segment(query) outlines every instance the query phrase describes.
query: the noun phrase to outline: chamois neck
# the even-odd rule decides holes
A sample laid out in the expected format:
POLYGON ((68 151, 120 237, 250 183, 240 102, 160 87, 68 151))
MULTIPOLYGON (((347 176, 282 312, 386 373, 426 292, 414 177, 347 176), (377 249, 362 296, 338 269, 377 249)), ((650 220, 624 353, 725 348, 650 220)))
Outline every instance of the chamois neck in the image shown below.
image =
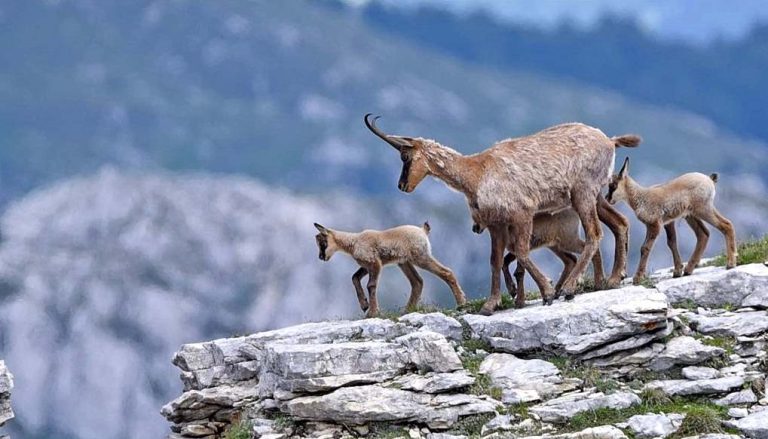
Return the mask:
POLYGON ((641 205, 646 195, 647 189, 628 176, 627 177, 626 185, 627 201, 628 203, 635 211, 639 205, 641 205))
POLYGON ((468 166, 469 158, 451 148, 441 145, 435 141, 429 148, 425 150, 425 154, 431 175, 447 184, 450 187, 465 194, 470 194, 474 193, 477 184, 476 179, 468 166))
POLYGON ((352 253, 359 235, 358 233, 346 232, 333 230, 333 237, 340 251, 348 254, 352 253))

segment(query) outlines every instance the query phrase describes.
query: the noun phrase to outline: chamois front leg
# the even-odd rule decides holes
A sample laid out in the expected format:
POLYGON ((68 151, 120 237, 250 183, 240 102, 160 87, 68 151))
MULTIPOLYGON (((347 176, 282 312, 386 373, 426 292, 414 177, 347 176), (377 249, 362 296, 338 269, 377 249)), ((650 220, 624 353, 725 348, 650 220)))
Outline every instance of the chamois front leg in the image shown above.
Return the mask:
MULTIPOLYGON (((589 196, 579 196, 577 193, 572 195, 572 204, 581 221, 586 237, 584 248, 577 260, 576 264, 564 283, 562 289, 566 300, 573 300, 576 287, 576 283, 586 270, 588 262, 593 259, 594 255, 599 248, 600 241, 602 237, 602 230, 599 221, 595 199, 589 196)), ((617 247, 621 244, 617 240, 617 247)))
POLYGON ((491 278, 491 292, 488 298, 480 310, 480 314, 485 315, 492 315, 495 310, 501 305, 500 284, 500 280, 499 275, 502 268, 504 251, 506 247, 507 231, 505 226, 494 225, 488 227, 491 238, 491 254, 490 258, 491 278))
POLYGON ((377 297, 377 289, 378 281, 380 276, 381 268, 381 264, 377 264, 372 266, 368 269, 369 273, 368 281, 367 286, 370 303, 370 306, 366 314, 367 318, 375 317, 378 315, 379 309, 377 297))
POLYGON ((662 227, 660 222, 646 224, 646 237, 641 249, 641 255, 639 264, 633 280, 634 285, 638 285, 642 282, 646 275, 647 264, 650 253, 662 227))
POLYGON ((686 221, 694 232, 697 240, 695 248, 684 270, 684 275, 691 275, 698 264, 706 248, 710 234, 709 231, 703 221, 693 216, 686 216, 686 221))
POLYGON ((414 311, 417 307, 421 297, 423 288, 423 280, 411 263, 406 262, 406 263, 399 264, 399 267, 409 281, 411 288, 409 299, 406 305, 406 310, 410 312, 414 311))
POLYGON ((353 274, 352 279, 356 292, 360 307, 363 312, 367 311, 369 307, 369 303, 364 290, 361 283, 362 277, 368 274, 368 270, 362 267, 353 274))
MULTIPOLYGON (((608 288, 619 288, 622 279, 626 276, 627 257, 629 238, 629 220, 605 200, 604 196, 600 194, 597 199, 597 213, 600 221, 607 225, 614 236, 615 242, 615 247, 614 262, 611 274, 605 283, 608 288)), ((602 272, 602 265, 600 268, 602 272)))
POLYGON ((516 285, 509 268, 512 262, 514 262, 516 258, 514 254, 510 252, 505 255, 502 268, 506 287, 507 291, 510 296, 515 294, 516 289, 516 285))
POLYGON ((519 216, 512 220, 512 229, 515 235, 513 239, 514 251, 519 263, 531 276, 541 292, 544 305, 551 305, 555 299, 554 291, 549 280, 533 262, 529 257, 531 237, 533 226, 533 214, 527 214, 522 211, 519 216))
POLYGON ((667 244, 672 253, 674 266, 673 271, 673 278, 681 277, 683 269, 682 265, 682 261, 679 252, 677 244, 675 223, 674 221, 664 225, 664 227, 667 239, 667 244))
POLYGON ((560 296, 562 286, 570 273, 573 269, 577 261, 577 259, 574 255, 569 252, 556 248, 549 248, 564 264, 564 268, 562 273, 555 286, 555 294, 556 298, 560 296))

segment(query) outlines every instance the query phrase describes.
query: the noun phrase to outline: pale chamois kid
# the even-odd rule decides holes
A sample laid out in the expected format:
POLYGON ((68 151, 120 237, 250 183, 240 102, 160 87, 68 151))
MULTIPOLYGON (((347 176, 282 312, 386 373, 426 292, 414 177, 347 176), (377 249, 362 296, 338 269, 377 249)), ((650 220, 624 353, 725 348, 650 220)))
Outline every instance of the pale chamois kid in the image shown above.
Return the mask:
MULTIPOLYGON (((559 293, 565 280, 576 264, 577 255, 583 251, 585 244, 584 240, 579 236, 580 222, 579 217, 573 209, 567 209, 553 214, 546 213, 538 214, 534 217, 530 248, 532 250, 545 247, 551 250, 564 264, 564 269, 555 287, 556 295, 559 293)), ((515 296, 515 306, 521 309, 525 304, 525 294, 524 282, 525 268, 518 263, 514 275, 514 281, 509 269, 510 264, 515 261, 514 247, 510 241, 508 245, 508 252, 504 258, 503 271, 506 286, 509 294, 515 296)), ((602 287, 604 283, 604 275, 600 250, 598 249, 593 257, 592 261, 594 272, 594 283, 596 288, 602 287)), ((485 230, 485 226, 479 223, 480 219, 470 205, 470 212, 474 221, 472 231, 479 234, 485 230)))
POLYGON ((357 233, 345 232, 329 229, 319 224, 313 224, 319 232, 316 236, 320 260, 327 261, 338 251, 348 254, 362 267, 354 273, 352 279, 361 309, 365 312, 368 318, 378 315, 377 285, 381 271, 384 265, 397 264, 403 272, 411 285, 410 297, 406 306, 407 310, 413 310, 419 302, 423 287, 423 280, 414 267, 419 267, 436 275, 448 284, 455 298, 458 307, 466 303, 465 295, 452 271, 436 260, 431 254, 431 246, 428 236, 431 227, 425 222, 422 227, 405 225, 381 231, 367 230, 357 233), (368 274, 368 297, 367 299, 360 280, 368 274))
POLYGON ((674 277, 691 274, 698 264, 705 249, 709 236, 705 222, 715 226, 726 238, 726 269, 733 268, 736 264, 737 253, 734 228, 731 222, 717 211, 714 205, 715 185, 718 179, 717 174, 686 173, 666 183, 647 187, 641 186, 629 176, 629 159, 626 158, 618 175, 614 175, 609 185, 607 199, 611 204, 625 200, 634 211, 639 220, 645 224, 647 229, 645 241, 641 248, 641 256, 638 268, 633 280, 636 285, 645 277, 649 254, 662 227, 665 229, 668 245, 672 253, 674 262, 674 277), (695 249, 684 270, 678 250, 674 221, 679 218, 684 218, 696 235, 697 241, 695 249))

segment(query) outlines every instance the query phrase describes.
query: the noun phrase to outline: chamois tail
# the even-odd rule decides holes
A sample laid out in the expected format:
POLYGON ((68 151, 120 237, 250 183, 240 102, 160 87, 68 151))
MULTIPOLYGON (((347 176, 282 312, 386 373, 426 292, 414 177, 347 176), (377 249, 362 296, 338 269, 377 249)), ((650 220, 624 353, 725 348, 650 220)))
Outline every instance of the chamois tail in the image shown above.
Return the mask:
POLYGON ((627 134, 625 135, 612 137, 611 139, 614 143, 615 147, 631 147, 633 148, 638 146, 642 142, 642 138, 640 136, 632 134, 627 134))

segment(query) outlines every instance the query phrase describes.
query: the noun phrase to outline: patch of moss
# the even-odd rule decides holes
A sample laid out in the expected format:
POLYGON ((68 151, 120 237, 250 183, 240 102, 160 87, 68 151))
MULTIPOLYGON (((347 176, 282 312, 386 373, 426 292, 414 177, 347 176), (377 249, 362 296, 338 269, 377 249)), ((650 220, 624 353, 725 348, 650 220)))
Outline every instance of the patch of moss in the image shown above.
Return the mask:
POLYGON ((704 345, 722 348, 725 350, 726 355, 730 355, 733 354, 737 345, 737 341, 734 337, 718 335, 719 336, 705 337, 699 337, 699 339, 704 345))
POLYGON ((247 421, 243 421, 231 425, 225 432, 223 436, 224 439, 252 439, 254 435, 253 434, 253 429, 251 423, 247 421))
POLYGON ((407 428, 406 427, 384 422, 377 422, 368 424, 369 430, 368 438, 379 439, 392 439, 400 437, 409 437, 407 428))
POLYGON ((479 437, 483 426, 495 416, 494 414, 479 414, 477 415, 472 415, 464 417, 457 421, 448 432, 449 434, 460 435, 464 435, 470 437, 479 437))
MULTIPOLYGON (((767 235, 759 239, 755 239, 739 243, 737 250, 738 254, 737 261, 737 265, 741 265, 755 263, 762 263, 768 260, 768 235, 767 235)), ((722 254, 715 258, 707 265, 720 266, 726 266, 726 256, 722 254)))

